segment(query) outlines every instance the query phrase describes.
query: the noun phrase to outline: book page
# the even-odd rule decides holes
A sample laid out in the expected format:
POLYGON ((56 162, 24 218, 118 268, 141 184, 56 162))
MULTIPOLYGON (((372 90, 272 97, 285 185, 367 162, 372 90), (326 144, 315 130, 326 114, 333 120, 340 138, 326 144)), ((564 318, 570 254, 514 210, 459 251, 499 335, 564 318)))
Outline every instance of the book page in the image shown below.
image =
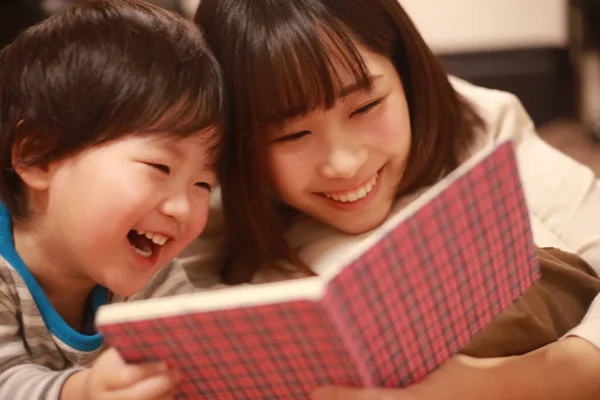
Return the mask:
POLYGON ((255 285, 244 285, 228 287, 196 293, 153 299, 111 304, 100 307, 96 317, 96 325, 100 325, 155 318, 171 315, 180 315, 195 312, 204 312, 218 310, 294 301, 299 300, 317 301, 322 295, 325 281, 318 277, 308 277, 301 279, 255 285))

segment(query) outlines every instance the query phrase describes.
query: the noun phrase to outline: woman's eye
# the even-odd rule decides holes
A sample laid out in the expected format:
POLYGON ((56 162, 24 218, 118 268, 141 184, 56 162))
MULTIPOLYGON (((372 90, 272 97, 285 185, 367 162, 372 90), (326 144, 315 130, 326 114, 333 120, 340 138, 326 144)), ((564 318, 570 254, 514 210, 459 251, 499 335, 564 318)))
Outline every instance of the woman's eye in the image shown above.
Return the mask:
POLYGON ((365 105, 360 107, 352 112, 349 117, 357 116, 358 115, 365 114, 371 110, 375 107, 383 102, 383 98, 380 98, 365 105))
POLYGON ((309 132, 311 131, 304 130, 306 131, 302 131, 282 136, 274 140, 275 143, 288 142, 295 141, 311 133, 309 132))
POLYGON ((197 182, 195 185, 195 186, 203 188, 209 191, 209 192, 213 192, 214 191, 214 187, 208 183, 206 182, 197 182))
POLYGON ((162 172, 167 175, 171 174, 170 173, 170 168, 167 166, 162 164, 148 163, 148 165, 162 172))

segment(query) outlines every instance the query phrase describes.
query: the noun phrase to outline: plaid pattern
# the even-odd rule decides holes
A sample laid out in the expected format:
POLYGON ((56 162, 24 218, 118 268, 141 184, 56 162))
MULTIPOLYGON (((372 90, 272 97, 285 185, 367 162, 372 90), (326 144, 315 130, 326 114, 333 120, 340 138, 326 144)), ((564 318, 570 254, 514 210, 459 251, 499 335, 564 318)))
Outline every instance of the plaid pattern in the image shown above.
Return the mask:
POLYGON ((165 360, 183 372, 181 392, 176 399, 305 399, 308 391, 329 382, 338 382, 355 386, 364 381, 352 366, 352 361, 323 309, 318 303, 307 301, 297 301, 290 303, 206 313, 201 313, 135 322, 126 326, 110 325, 101 328, 109 343, 118 349, 124 359, 131 362, 153 360, 165 360))
POLYGON ((183 371, 183 382, 177 399, 305 399, 310 391, 323 384, 401 386, 417 381, 465 345, 470 338, 533 283, 539 275, 526 204, 522 191, 512 144, 506 143, 447 188, 444 192, 396 227, 331 281, 321 303, 301 301, 191 314, 100 327, 109 344, 117 348, 127 361, 164 360, 183 371))
POLYGON ((521 189, 516 162, 511 143, 500 145, 496 152, 451 185, 443 194, 421 208, 340 273, 330 285, 324 301, 334 317, 346 342, 355 355, 356 362, 371 374, 368 384, 389 387, 402 387, 418 381, 467 344, 470 339, 530 286, 540 276, 530 227, 528 209, 521 189))

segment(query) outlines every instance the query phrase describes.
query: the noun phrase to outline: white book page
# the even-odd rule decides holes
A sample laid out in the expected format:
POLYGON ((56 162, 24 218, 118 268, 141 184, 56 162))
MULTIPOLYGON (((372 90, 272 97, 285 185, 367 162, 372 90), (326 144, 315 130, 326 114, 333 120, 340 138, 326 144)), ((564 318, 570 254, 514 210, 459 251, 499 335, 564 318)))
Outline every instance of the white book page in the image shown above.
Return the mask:
POLYGON ((96 322, 98 326, 134 320, 140 320, 199 312, 203 312, 286 302, 301 300, 318 301, 322 296, 326 284, 321 277, 308 277, 294 280, 254 285, 235 286, 195 293, 162 298, 112 304, 102 306, 97 313, 96 322))

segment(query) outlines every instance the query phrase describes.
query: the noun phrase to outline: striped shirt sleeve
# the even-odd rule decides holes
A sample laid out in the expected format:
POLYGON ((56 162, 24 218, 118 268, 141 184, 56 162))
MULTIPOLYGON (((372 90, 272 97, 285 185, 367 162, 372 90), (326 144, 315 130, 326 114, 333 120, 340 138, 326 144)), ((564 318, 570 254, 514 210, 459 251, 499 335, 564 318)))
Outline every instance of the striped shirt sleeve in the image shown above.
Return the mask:
MULTIPOLYGON (((75 368, 59 371, 53 371, 43 366, 31 362, 27 348, 20 333, 21 329, 18 309, 14 295, 10 293, 10 286, 0 276, 0 399, 23 400, 59 400, 60 392, 64 383, 68 377, 79 370, 75 368)), ((53 357, 49 353, 47 357, 53 357)), ((41 341, 46 340, 41 337, 41 341)))

